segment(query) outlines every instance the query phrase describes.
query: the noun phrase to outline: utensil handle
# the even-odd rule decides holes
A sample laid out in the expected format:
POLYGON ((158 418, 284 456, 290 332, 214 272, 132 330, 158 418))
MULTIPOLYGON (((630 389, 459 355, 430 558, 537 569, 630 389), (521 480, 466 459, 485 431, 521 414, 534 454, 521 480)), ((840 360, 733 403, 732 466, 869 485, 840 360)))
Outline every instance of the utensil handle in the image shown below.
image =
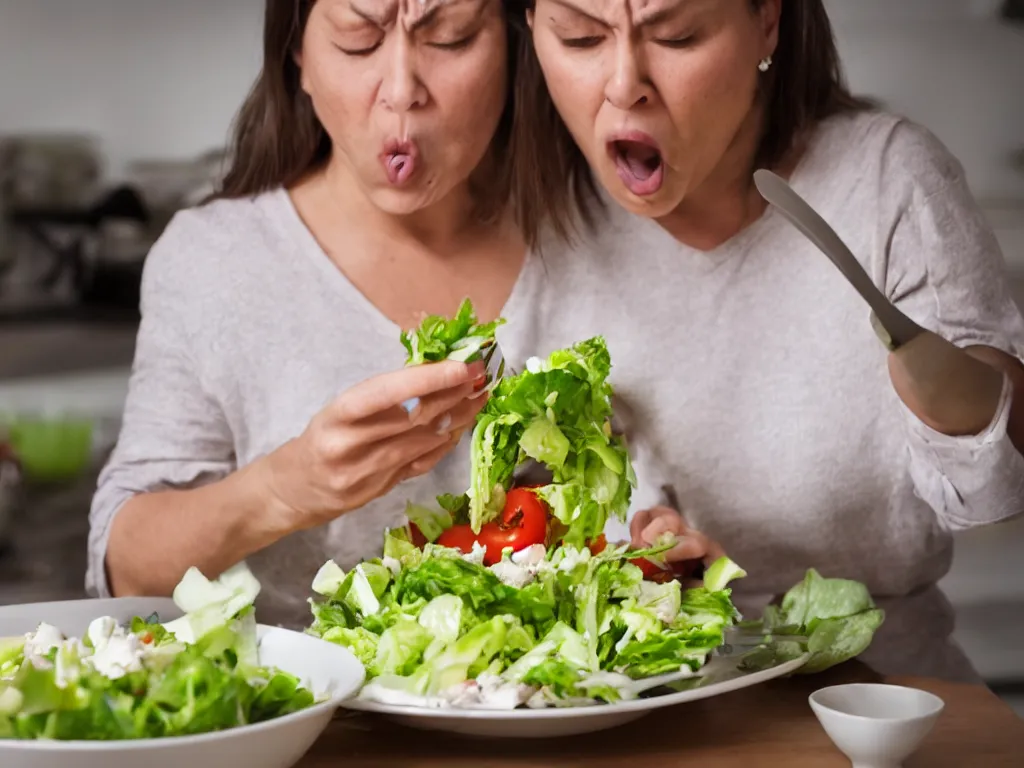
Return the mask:
POLYGON ((922 328, 894 306, 880 291, 843 241, 827 222, 780 177, 764 169, 754 172, 755 185, 762 196, 782 213, 788 221, 800 231, 829 258, 868 304, 892 343, 888 345, 891 349, 905 344, 922 332, 922 328))

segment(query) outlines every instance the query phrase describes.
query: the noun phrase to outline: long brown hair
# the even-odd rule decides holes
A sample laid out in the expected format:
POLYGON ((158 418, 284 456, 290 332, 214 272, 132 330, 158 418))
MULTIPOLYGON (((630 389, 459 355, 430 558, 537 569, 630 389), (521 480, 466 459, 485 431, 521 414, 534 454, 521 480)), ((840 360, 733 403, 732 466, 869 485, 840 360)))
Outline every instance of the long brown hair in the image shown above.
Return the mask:
MULTIPOLYGON (((316 115, 310 98, 301 87, 301 74, 296 59, 309 17, 316 0, 265 0, 262 70, 235 119, 231 147, 231 164, 219 188, 210 199, 251 197, 281 186, 289 187, 327 162, 331 153, 331 141, 316 115)), ((505 108, 486 159, 479 170, 488 178, 482 183, 473 178, 477 215, 489 221, 501 214, 511 202, 512 168, 510 148, 515 109, 514 95, 509 87, 505 108)), ((522 27, 508 25, 508 75, 510 83, 515 82, 517 53, 521 48, 522 27)), ((538 222, 540 218, 533 210, 534 202, 524 202, 529 220, 538 222)))
MULTIPOLYGON (((543 213, 556 236, 569 240, 581 224, 591 226, 599 199, 595 180, 584 156, 561 119, 549 95, 526 22, 526 12, 534 7, 534 0, 505 0, 510 25, 520 28, 515 94, 517 109, 512 141, 513 187, 517 198, 544 202, 528 210, 518 206, 524 230, 537 231, 545 222, 523 218, 543 213)), ((854 97, 845 86, 830 21, 821 0, 783 0, 777 47, 772 67, 763 79, 762 94, 766 108, 764 131, 753 167, 776 167, 802 134, 822 120, 834 114, 868 107, 868 103, 854 97)), ((756 10, 765 0, 748 0, 756 10)))

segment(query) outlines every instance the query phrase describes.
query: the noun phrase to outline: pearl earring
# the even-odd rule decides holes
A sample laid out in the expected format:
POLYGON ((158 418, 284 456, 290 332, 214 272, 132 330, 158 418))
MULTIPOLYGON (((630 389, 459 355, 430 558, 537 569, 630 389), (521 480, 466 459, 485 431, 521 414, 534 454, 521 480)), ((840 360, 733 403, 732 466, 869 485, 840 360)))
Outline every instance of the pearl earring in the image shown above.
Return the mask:
POLYGON ((759 71, 763 73, 768 71, 772 64, 772 57, 768 56, 760 61, 758 65, 759 71))

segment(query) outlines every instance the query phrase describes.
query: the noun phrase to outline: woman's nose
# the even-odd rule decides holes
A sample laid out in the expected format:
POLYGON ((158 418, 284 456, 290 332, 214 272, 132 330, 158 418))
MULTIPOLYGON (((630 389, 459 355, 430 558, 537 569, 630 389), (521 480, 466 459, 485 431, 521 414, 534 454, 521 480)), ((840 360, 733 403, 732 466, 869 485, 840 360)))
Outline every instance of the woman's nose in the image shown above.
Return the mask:
POLYGON ((654 89, 647 76, 642 53, 639 47, 629 40, 623 40, 616 46, 614 64, 607 83, 605 93, 607 101, 615 107, 624 111, 631 109, 635 106, 651 101, 654 89))
POLYGON ((400 37, 387 53, 387 65, 381 88, 381 101, 385 107, 394 112, 405 112, 425 105, 427 98, 427 91, 417 71, 414 54, 410 41, 400 37))

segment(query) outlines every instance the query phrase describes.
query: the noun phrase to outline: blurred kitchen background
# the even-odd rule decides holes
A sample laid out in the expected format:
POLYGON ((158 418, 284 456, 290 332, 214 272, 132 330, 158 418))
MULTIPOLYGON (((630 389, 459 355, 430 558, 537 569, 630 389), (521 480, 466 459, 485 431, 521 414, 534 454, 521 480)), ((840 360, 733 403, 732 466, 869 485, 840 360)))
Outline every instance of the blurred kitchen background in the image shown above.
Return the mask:
MULTIPOLYGON (((0 604, 81 596, 88 506, 98 467, 113 444, 126 391, 137 324, 138 281, 147 251, 174 212, 201 199, 221 171, 228 128, 259 67, 262 1, 253 0, 0 0, 0 604), (13 468, 15 455, 23 467, 24 483, 13 468)), ((853 89, 926 124, 958 154, 1003 246, 1016 296, 1024 306, 1024 3, 1020 0, 831 0, 830 8, 853 89)), ((1020 707, 1024 700, 1024 521, 970 533, 959 538, 955 565, 944 586, 958 609, 958 638, 996 691, 1020 707)))

